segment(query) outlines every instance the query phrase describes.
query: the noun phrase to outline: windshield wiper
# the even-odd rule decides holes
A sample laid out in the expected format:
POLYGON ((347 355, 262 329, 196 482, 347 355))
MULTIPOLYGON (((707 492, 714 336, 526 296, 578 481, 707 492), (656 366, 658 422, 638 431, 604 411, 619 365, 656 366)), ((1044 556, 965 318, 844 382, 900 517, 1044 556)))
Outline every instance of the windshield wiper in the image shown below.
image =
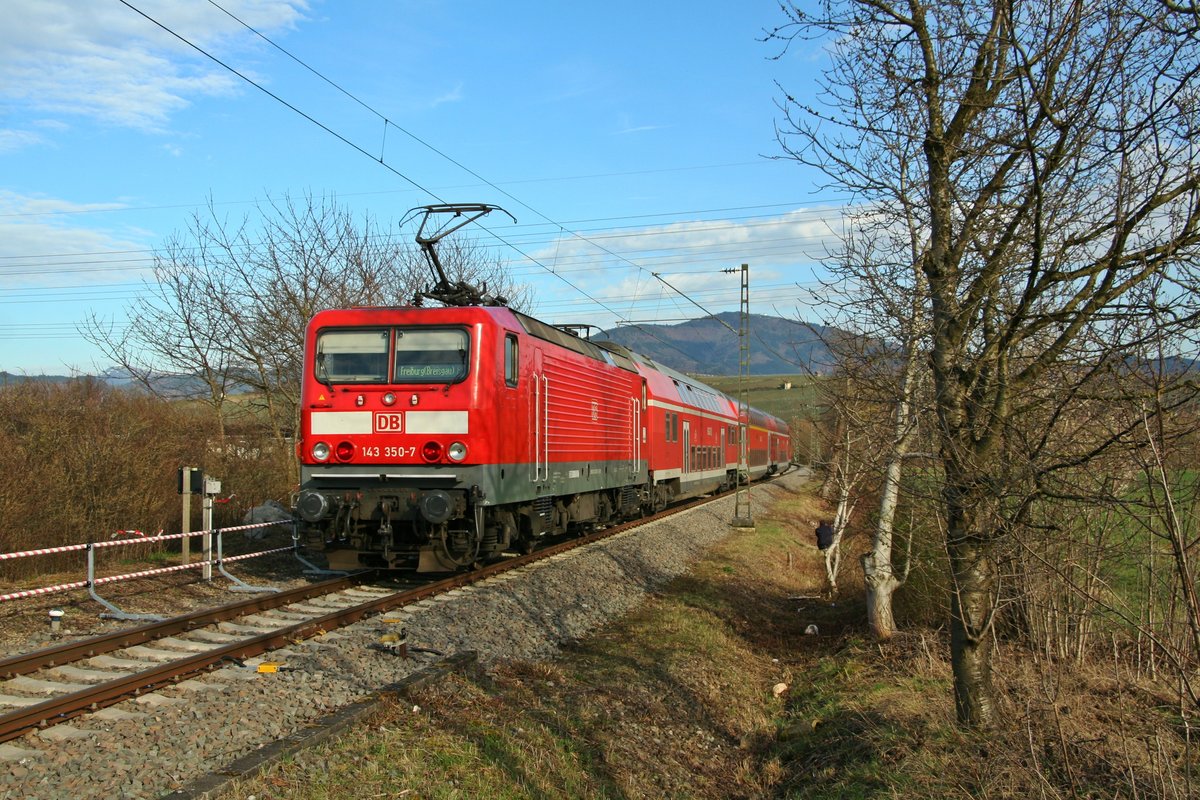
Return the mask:
POLYGON ((316 360, 317 374, 318 380, 322 382, 328 389, 331 394, 334 393, 334 387, 325 364, 325 352, 318 352, 316 360))

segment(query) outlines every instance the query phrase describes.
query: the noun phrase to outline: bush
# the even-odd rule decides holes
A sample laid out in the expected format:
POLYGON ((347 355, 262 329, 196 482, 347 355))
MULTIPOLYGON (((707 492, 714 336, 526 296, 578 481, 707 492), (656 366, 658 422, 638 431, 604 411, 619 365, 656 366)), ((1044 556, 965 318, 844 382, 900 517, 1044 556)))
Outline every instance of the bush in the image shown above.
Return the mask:
MULTIPOLYGON (((218 524, 233 524, 243 508, 287 492, 290 453, 282 454, 280 446, 247 445, 248 435, 239 439, 240 446, 214 444, 216 425, 190 404, 117 389, 87 378, 58 384, 30 382, 0 388, 0 532, 0 553, 107 539, 117 530, 135 528, 149 533, 164 529, 169 533, 181 530, 181 505, 177 491, 177 469, 185 464, 199 466, 222 480, 225 494, 237 492, 239 503, 227 505, 226 520, 218 516, 218 524)), ((55 561, 52 556, 3 563, 1 577, 26 576, 59 568, 76 570, 81 562, 79 554, 67 554, 55 561)), ((198 527, 199 502, 193 503, 197 516, 191 527, 198 527)))

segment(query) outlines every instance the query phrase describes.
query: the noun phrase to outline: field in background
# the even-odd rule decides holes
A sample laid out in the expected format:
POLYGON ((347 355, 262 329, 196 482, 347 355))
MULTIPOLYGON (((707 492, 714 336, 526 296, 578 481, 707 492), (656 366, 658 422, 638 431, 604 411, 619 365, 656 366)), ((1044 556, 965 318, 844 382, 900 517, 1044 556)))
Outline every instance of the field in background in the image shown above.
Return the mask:
MULTIPOLYGON (((751 376, 747 381, 747 399, 750 405, 790 422, 796 418, 811 419, 823 412, 824 408, 818 395, 818 378, 802 376, 773 375, 769 376, 751 376)), ((697 379, 737 399, 739 392, 739 379, 735 376, 696 375, 697 379)))

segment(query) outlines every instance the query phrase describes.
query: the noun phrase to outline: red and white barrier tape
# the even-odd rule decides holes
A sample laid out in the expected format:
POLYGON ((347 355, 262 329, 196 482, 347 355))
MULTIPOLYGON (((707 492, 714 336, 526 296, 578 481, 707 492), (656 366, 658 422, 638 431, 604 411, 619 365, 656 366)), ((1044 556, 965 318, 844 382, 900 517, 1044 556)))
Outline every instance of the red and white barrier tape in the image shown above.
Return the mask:
MULTIPOLYGON (((112 547, 134 544, 145 544, 215 533, 217 529, 173 534, 166 534, 130 539, 117 539, 95 542, 90 545, 97 548, 112 547)), ((36 556, 87 550, 90 544, 75 544, 0 554, 0 561, 36 556)), ((274 525, 291 524, 291 520, 250 524, 220 528, 221 533, 240 531, 266 527, 274 525)))
POLYGON ((87 544, 82 544, 78 545, 70 545, 26 551, 7 553, 0 553, 0 561, 40 555, 86 550, 88 546, 87 544))
POLYGON ((294 547, 288 546, 274 549, 261 551, 234 556, 229 556, 223 557, 222 562, 227 562, 238 561, 273 554, 292 551, 294 547))
POLYGON ((86 587, 88 582, 84 580, 61 585, 24 590, 7 594, 0 595, 0 602, 37 596, 44 595, 86 587))
POLYGON ((94 585, 101 585, 118 581, 168 573, 201 567, 210 562, 199 561, 198 562, 148 570, 120 575, 110 576, 94 579, 94 585))
MULTIPOLYGON (((69 545, 10 553, 0 553, 0 561, 34 556, 83 551, 91 547, 97 548, 131 544, 143 544, 201 535, 215 532, 215 530, 163 535, 141 538, 113 540, 88 544, 69 545)), ((200 567, 215 561, 198 561, 192 563, 94 579, 93 585, 100 585, 125 580, 162 574, 200 567)), ((52 594, 87 587, 89 581, 83 580, 59 585, 24 590, 0 595, 0 602, 52 594)), ((237 561, 272 554, 291 551, 292 547, 288 546, 225 558, 224 562, 237 561)), ((219 529, 221 533, 239 531, 290 523, 290 520, 250 524, 219 529)))

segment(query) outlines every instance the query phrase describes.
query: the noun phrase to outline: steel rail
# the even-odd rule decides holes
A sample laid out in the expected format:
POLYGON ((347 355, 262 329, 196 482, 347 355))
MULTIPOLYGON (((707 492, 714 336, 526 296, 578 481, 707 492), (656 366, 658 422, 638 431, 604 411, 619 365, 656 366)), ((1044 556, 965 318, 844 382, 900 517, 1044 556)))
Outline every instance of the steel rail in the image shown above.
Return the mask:
MULTIPOLYGON (((391 594, 273 631, 169 662, 159 666, 0 715, 0 743, 16 738, 32 730, 50 726, 148 692, 156 690, 228 663, 234 663, 351 624, 371 615, 378 614, 487 579, 625 532, 641 525, 680 513, 710 502, 717 497, 704 497, 649 516, 549 546, 527 555, 518 556, 415 588, 391 594)), ((341 581, 366 578, 361 574, 300 588, 315 589, 341 581)), ((125 632, 131 634, 175 621, 168 620, 125 632)), ((218 613, 229 607, 223 607, 210 613, 218 613)))
POLYGON ((269 610, 361 584, 378 577, 376 571, 365 571, 283 591, 186 614, 159 621, 41 649, 30 653, 0 659, 0 679, 6 679, 65 664, 185 632, 260 611, 269 610))

